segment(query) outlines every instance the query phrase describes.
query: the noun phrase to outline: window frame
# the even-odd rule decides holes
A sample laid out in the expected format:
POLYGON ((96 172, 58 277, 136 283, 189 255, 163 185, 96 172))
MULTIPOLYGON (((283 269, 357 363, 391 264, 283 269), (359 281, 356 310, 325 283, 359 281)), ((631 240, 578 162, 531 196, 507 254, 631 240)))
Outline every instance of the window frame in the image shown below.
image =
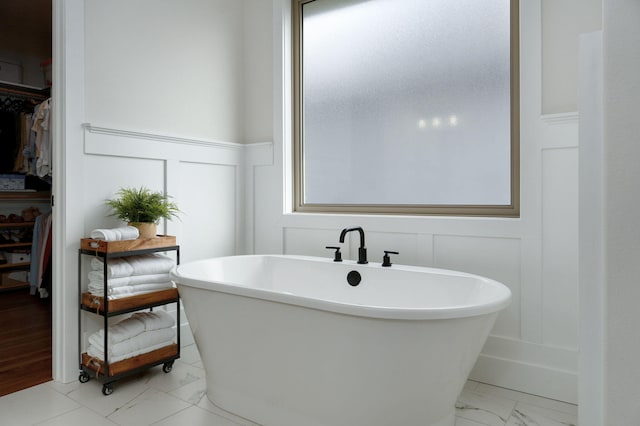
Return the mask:
POLYGON ((293 211, 297 213, 358 214, 415 215, 477 216, 498 217, 520 217, 520 89, 519 66, 519 0, 510 0, 510 93, 511 112, 510 171, 511 203, 507 205, 468 205, 458 204, 452 205, 426 204, 325 204, 304 202, 304 149, 302 137, 303 118, 302 81, 302 8, 304 4, 319 0, 292 0, 292 68, 293 142, 292 147, 293 161, 293 211))

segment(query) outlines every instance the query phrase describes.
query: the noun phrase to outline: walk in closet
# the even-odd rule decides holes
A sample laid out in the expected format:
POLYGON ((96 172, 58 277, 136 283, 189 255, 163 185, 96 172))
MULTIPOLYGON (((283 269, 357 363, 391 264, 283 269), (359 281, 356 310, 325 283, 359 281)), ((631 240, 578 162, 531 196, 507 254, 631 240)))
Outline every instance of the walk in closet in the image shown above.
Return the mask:
POLYGON ((0 0, 0 320, 3 326, 0 330, 0 396, 50 380, 52 376, 51 327, 52 271, 52 242, 51 185, 53 177, 51 117, 53 113, 51 96, 52 68, 52 0, 34 0, 27 2, 11 0, 0 0))

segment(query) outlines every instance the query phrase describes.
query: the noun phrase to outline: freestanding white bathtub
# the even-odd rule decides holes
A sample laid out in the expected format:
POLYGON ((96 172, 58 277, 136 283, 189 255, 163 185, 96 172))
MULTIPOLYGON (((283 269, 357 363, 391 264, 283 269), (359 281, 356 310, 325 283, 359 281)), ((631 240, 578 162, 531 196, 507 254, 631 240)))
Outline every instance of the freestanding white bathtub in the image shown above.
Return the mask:
POLYGON ((353 261, 334 262, 330 259, 297 256, 257 255, 215 258, 181 265, 172 271, 206 372, 208 398, 217 406, 265 426, 402 426, 450 426, 454 424, 455 402, 500 310, 510 304, 511 290, 498 282, 474 275, 445 270, 397 265, 384 269, 379 263, 357 264, 353 261), (350 271, 357 271, 361 277, 360 285, 350 286, 346 278, 350 271))

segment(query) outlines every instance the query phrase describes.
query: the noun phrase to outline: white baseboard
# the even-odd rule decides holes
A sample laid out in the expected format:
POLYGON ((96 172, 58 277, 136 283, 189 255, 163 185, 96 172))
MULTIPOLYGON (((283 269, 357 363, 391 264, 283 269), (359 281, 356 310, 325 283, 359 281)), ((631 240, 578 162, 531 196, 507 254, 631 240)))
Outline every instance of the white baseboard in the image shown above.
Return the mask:
POLYGON ((578 351, 574 350, 530 343, 493 336, 490 336, 470 375, 470 379, 489 384, 574 404, 578 403, 578 376, 577 367, 578 351))

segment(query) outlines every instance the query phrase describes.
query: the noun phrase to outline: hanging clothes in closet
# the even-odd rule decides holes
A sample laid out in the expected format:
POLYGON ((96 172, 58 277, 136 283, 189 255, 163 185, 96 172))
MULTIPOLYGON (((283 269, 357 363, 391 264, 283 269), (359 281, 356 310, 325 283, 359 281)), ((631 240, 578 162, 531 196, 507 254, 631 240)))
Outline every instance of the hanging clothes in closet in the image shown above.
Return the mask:
POLYGON ((25 95, 18 95, 10 93, 3 93, 0 88, 0 173, 18 173, 37 177, 50 184, 52 173, 51 161, 52 155, 52 140, 50 131, 51 103, 51 98, 39 102, 25 95))
POLYGON ((51 263, 52 235, 52 217, 51 212, 48 212, 36 217, 33 231, 33 237, 31 250, 30 281, 30 295, 38 295, 42 298, 48 297, 51 291, 52 272, 51 263))
POLYGON ((31 169, 26 171, 27 174, 33 174, 51 183, 52 169, 51 165, 52 151, 52 142, 50 130, 50 119, 51 99, 49 98, 35 107, 32 119, 32 125, 31 130, 35 136, 33 145, 31 145, 24 151, 30 154, 35 153, 30 163, 31 169))

